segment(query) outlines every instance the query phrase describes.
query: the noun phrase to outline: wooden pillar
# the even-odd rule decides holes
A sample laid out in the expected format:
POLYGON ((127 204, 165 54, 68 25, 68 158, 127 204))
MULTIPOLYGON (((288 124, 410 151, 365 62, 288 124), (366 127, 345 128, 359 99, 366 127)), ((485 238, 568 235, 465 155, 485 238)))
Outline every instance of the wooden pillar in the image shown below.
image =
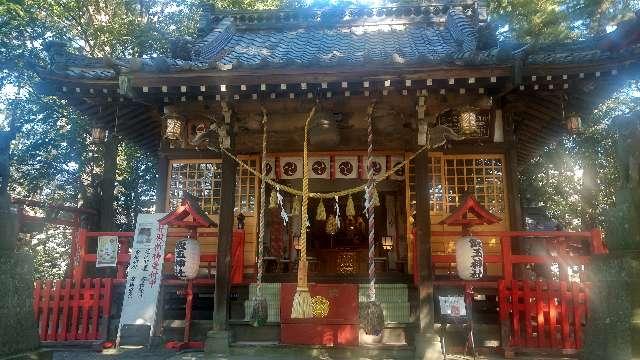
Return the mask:
POLYGON ((522 211, 520 197, 520 186, 518 172, 518 156, 517 139, 514 132, 514 119, 512 114, 505 111, 506 116, 505 127, 505 137, 507 149, 505 154, 506 182, 508 198, 509 222, 510 229, 514 231, 518 231, 523 229, 522 211))
POLYGON ((166 154, 160 153, 158 159, 158 178, 156 190, 156 201, 155 208, 157 213, 162 213, 167 211, 166 206, 167 193, 168 189, 167 184, 169 172, 169 161, 166 154))
POLYGON ((117 136, 113 135, 108 137, 107 141, 104 144, 104 151, 103 155, 104 163, 101 190, 102 193, 100 205, 100 231, 115 231, 115 224, 114 220, 115 216, 114 206, 115 196, 114 197, 117 165, 118 141, 117 136))
MULTIPOLYGON (((232 242, 233 238, 234 216, 237 163, 228 156, 222 154, 223 159, 222 164, 221 197, 219 223, 219 237, 218 241, 214 297, 213 329, 207 335, 205 349, 207 353, 229 354, 228 316, 229 311, 230 277, 231 268, 230 263, 232 242)), ((231 145, 229 151, 233 154, 234 144, 234 134, 229 130, 231 145)))
POLYGON ((590 231, 597 226, 595 218, 596 208, 597 185, 595 165, 590 156, 586 155, 583 159, 583 167, 582 186, 581 197, 584 208, 581 219, 581 226, 583 231, 590 231))
POLYGON ((439 359, 441 356, 440 352, 439 337, 435 334, 434 327, 433 282, 431 255, 430 209, 430 203, 428 177, 428 154, 426 150, 415 157, 415 176, 416 210, 415 220, 416 232, 416 245, 418 272, 418 332, 415 341, 416 359, 439 359))

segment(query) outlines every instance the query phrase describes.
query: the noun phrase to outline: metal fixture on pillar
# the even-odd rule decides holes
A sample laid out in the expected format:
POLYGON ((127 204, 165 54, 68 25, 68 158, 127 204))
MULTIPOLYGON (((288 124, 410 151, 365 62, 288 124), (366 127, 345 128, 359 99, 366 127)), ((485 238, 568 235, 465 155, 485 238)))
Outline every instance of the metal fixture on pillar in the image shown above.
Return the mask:
POLYGON ((388 251, 392 250, 393 246, 393 237, 391 236, 383 236, 382 239, 382 246, 385 251, 388 251))

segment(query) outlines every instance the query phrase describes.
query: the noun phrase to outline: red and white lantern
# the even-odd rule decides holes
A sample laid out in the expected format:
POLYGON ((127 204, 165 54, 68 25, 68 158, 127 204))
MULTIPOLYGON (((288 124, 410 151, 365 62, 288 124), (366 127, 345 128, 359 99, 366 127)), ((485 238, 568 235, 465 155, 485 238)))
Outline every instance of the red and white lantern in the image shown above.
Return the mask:
POLYGON ((189 238, 185 238, 176 242, 175 250, 174 269, 174 274, 179 278, 185 280, 194 279, 198 275, 200 263, 200 246, 197 240, 189 238))
POLYGON ((483 244, 481 240, 470 236, 466 236, 456 240, 456 264, 458 276, 464 280, 479 280, 483 275, 483 268, 484 264, 483 253, 483 244))

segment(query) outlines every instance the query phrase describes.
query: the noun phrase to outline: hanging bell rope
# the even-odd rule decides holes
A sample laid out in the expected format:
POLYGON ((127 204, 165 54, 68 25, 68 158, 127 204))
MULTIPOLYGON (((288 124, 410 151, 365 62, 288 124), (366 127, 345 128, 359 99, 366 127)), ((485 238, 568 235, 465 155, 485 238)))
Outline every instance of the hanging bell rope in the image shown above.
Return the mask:
POLYGON ((313 315, 313 310, 311 298, 308 286, 307 272, 308 268, 306 249, 306 243, 307 227, 305 226, 308 222, 309 177, 308 154, 308 131, 309 123, 317 110, 315 105, 310 112, 305 122, 304 131, 303 154, 302 201, 301 202, 301 226, 299 243, 300 245, 300 257, 298 265, 298 273, 297 286, 292 305, 291 318, 311 318, 313 315))
MULTIPOLYGON (((250 316, 252 326, 261 326, 265 324, 268 318, 268 304, 265 297, 262 296, 261 289, 263 273, 264 239, 266 196, 265 192, 266 184, 265 177, 261 177, 260 200, 259 226, 258 249, 256 288, 256 294, 252 301, 252 310, 250 316)), ((267 113, 263 106, 262 109, 263 116, 262 123, 263 127, 262 156, 262 173, 266 173, 266 168, 267 164, 266 157, 267 149, 266 145, 267 141, 267 113)))
POLYGON ((384 316, 382 308, 380 304, 376 302, 375 281, 376 281, 375 270, 375 232, 374 201, 375 183, 373 169, 373 115, 376 104, 374 100, 370 105, 367 112, 368 132, 367 166, 368 180, 365 196, 365 204, 368 221, 368 262, 369 266, 368 273, 369 278, 368 301, 365 305, 362 320, 364 330, 367 335, 380 335, 384 326, 384 316))

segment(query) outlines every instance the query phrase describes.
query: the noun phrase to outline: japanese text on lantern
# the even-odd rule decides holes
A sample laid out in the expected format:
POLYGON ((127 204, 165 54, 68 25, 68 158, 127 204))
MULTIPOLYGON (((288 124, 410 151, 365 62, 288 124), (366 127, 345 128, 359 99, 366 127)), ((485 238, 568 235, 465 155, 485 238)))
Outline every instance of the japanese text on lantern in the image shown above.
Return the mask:
POLYGON ((469 242, 472 253, 471 273, 471 277, 475 279, 480 279, 483 274, 483 256, 482 241, 478 239, 474 238, 469 238, 469 242))

